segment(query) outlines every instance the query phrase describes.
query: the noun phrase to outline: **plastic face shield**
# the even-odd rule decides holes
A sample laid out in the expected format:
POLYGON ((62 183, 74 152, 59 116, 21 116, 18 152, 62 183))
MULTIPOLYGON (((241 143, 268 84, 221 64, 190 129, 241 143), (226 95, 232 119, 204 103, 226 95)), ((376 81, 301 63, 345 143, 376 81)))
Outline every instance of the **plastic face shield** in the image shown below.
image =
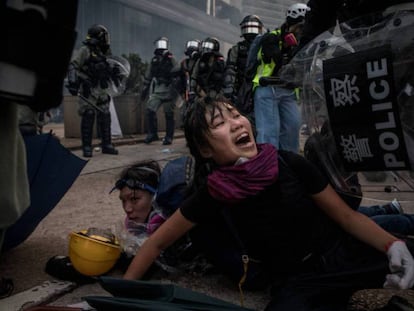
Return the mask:
POLYGON ((214 49, 214 43, 210 42, 202 42, 202 51, 205 52, 212 52, 214 49))

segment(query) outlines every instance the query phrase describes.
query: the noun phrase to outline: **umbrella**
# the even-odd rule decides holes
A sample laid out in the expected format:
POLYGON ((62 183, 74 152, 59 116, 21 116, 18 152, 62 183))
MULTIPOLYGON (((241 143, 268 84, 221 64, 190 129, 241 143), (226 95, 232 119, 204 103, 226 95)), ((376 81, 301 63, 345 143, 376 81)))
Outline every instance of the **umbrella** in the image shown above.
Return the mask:
POLYGON ((7 229, 2 251, 13 248, 23 242, 32 233, 43 218, 54 208, 71 186, 76 179, 87 162, 73 154, 60 143, 51 133, 29 136, 24 136, 26 148, 27 162, 27 170, 29 179, 31 204, 19 219, 11 226, 7 229))

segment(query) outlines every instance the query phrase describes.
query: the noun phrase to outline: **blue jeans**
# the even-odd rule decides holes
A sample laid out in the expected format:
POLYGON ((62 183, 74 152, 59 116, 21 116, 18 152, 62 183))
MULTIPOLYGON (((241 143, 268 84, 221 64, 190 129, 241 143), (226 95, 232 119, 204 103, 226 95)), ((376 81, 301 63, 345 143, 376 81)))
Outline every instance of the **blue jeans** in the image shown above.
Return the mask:
POLYGON ((388 214, 386 210, 380 205, 373 206, 367 206, 369 207, 361 206, 357 210, 363 214, 364 214, 372 219, 376 223, 385 230, 392 233, 407 235, 414 235, 414 215, 408 214, 388 214))
POLYGON ((254 96, 254 105, 256 128, 257 134, 256 139, 258 143, 272 143, 276 148, 295 152, 299 152, 299 134, 301 123, 301 117, 294 90, 281 88, 274 86, 263 87, 259 86, 255 89, 254 96))

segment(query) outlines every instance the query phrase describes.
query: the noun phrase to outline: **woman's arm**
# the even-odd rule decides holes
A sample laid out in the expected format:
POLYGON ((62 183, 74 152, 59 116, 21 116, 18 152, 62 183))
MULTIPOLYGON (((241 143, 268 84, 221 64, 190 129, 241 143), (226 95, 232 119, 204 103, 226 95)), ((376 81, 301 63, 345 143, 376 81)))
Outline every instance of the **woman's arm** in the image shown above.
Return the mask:
POLYGON ((344 202, 330 185, 320 192, 312 196, 318 206, 332 219, 351 235, 384 253, 388 256, 389 264, 390 274, 386 275, 385 287, 404 289, 412 288, 414 284, 414 261, 412 256, 403 241, 400 241, 395 237, 383 229, 366 216, 352 209, 344 202))
POLYGON ((333 220, 337 223, 347 232, 356 238, 370 245, 380 251, 385 252, 392 243, 394 241, 398 239, 380 227, 368 217, 350 208, 340 197, 332 187, 329 185, 322 191, 313 195, 313 197, 318 206, 333 220))
POLYGON ((137 279, 141 278, 163 250, 177 240, 192 228, 194 224, 186 219, 182 214, 179 209, 168 219, 146 240, 133 259, 126 272, 123 277, 125 279, 137 279))

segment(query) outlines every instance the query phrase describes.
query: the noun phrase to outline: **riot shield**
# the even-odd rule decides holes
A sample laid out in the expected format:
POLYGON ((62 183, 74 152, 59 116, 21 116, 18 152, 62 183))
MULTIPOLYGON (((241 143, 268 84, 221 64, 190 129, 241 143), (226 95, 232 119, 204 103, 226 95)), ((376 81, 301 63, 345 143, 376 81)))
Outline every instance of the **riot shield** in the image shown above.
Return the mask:
POLYGON ((120 76, 119 83, 117 84, 112 80, 110 81, 109 86, 109 94, 113 97, 120 95, 125 91, 126 83, 127 80, 131 71, 130 63, 129 62, 126 58, 117 56, 110 56, 106 59, 110 66, 111 70, 111 72, 113 67, 118 66, 120 70, 120 76))
MULTIPOLYGON (((378 12, 340 24, 335 28, 321 34, 299 51, 287 66, 282 69, 280 79, 300 87, 303 119, 311 131, 311 135, 305 143, 305 156, 310 154, 319 161, 326 171, 335 187, 345 193, 361 194, 353 189, 356 176, 360 182, 369 181, 370 187, 379 187, 386 192, 399 192, 405 201, 414 201, 414 29, 414 11, 396 11, 394 12, 378 12)), ((365 187, 364 196, 369 189, 365 187)))

